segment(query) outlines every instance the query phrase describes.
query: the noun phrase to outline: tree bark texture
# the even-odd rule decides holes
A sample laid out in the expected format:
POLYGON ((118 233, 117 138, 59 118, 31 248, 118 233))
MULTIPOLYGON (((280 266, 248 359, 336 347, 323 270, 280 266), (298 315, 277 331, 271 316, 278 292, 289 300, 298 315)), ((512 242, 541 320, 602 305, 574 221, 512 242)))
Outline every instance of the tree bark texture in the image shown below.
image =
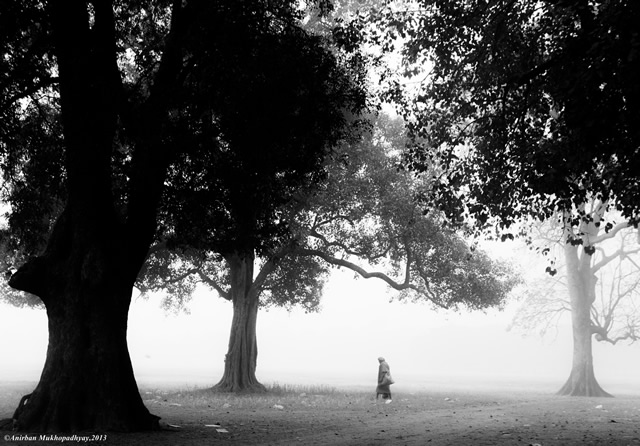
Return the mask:
POLYGON ((570 376, 558 393, 560 395, 574 396, 607 397, 612 396, 601 388, 595 377, 592 348, 593 333, 590 311, 595 298, 596 277, 591 273, 591 256, 585 253, 578 254, 579 250, 584 250, 582 246, 574 246, 567 242, 564 249, 567 266, 567 272, 571 307, 573 342, 572 366, 570 376))
POLYGON ((259 302, 259 294, 253 285, 254 255, 246 253, 235 253, 226 257, 230 268, 231 281, 230 292, 233 305, 233 318, 231 327, 228 351, 225 358, 225 364, 223 378, 214 386, 215 390, 225 392, 263 392, 267 389, 256 379, 257 355, 257 337, 256 333, 259 302))
POLYGON ((141 399, 135 380, 126 340, 128 313, 134 276, 121 260, 124 252, 123 240, 116 229, 117 225, 109 225, 113 220, 95 221, 92 229, 75 223, 66 211, 58 221, 47 250, 44 255, 28 263, 13 276, 10 283, 17 288, 37 293, 45 304, 48 317, 49 340, 45 365, 38 385, 26 402, 17 409, 14 422, 19 430, 34 432, 70 432, 87 430, 102 431, 110 430, 125 431, 154 429, 158 427, 158 418, 150 414, 141 399))

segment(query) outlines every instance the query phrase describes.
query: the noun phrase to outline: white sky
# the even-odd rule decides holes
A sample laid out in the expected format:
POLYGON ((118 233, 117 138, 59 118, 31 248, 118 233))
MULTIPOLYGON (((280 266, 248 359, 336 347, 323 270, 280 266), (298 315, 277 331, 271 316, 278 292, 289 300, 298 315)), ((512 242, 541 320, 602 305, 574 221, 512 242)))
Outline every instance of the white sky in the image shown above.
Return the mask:
MULTIPOLYGON (((276 382, 284 384, 324 384, 332 386, 374 385, 377 372, 377 356, 384 356, 389 363, 396 382, 396 388, 471 385, 480 382, 490 386, 525 387, 536 382, 550 391, 556 391, 568 376, 571 364, 571 336, 569 325, 562 326, 556 338, 542 339, 535 334, 523 338, 521 331, 506 331, 516 306, 510 306, 503 312, 461 314, 433 310, 429 305, 389 302, 392 295, 380 281, 355 279, 351 272, 339 272, 333 275, 325 291, 321 313, 305 314, 301 311, 287 312, 279 309, 261 310, 258 317, 258 379, 265 383, 276 382)), ((231 304, 212 294, 199 292, 192 302, 190 314, 167 314, 159 308, 159 301, 133 300, 129 320, 129 348, 139 384, 144 385, 166 382, 182 387, 213 385, 221 378, 232 314, 231 304)), ((44 310, 20 309, 0 304, 0 348, 2 360, 0 381, 38 380, 46 354, 47 322, 44 310)), ((594 350, 597 377, 605 389, 611 392, 640 393, 640 346, 612 346, 595 343, 594 350)))

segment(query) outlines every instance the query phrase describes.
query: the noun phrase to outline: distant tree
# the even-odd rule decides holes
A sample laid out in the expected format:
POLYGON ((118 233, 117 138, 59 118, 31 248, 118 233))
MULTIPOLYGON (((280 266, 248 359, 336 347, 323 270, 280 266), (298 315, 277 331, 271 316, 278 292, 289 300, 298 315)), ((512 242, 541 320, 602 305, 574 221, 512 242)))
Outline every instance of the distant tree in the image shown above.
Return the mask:
MULTIPOLYGON (((594 374, 592 347, 592 339, 613 344, 623 341, 636 342, 640 337, 640 315, 636 304, 640 288, 640 267, 638 263, 640 248, 637 238, 637 232, 625 224, 619 225, 607 232, 598 230, 595 224, 588 228, 583 226, 581 239, 570 238, 560 224, 548 223, 542 226, 547 228, 532 242, 541 245, 546 252, 560 251, 562 258, 550 271, 552 275, 539 279, 527 290, 520 309, 514 320, 514 325, 529 331, 540 326, 543 334, 557 323, 563 314, 571 314, 574 345, 573 363, 570 377, 559 393, 564 394, 584 394, 610 397, 598 384, 594 374), (593 254, 587 254, 582 247, 588 237, 588 245, 594 248, 593 254)), ((596 203, 594 214, 598 212, 596 203)))
MULTIPOLYGON (((404 144, 404 129, 401 122, 381 117, 360 143, 343 146, 326 166, 326 179, 316 188, 301 188, 292 195, 289 202, 273 210, 288 231, 288 238, 257 253, 254 263, 244 262, 247 268, 257 267, 238 296, 235 272, 238 268, 236 258, 224 256, 211 245, 190 245, 188 249, 160 250, 151 258, 140 285, 145 290, 169 289, 169 306, 181 306, 193 289, 194 281, 204 283, 235 305, 224 375, 215 388, 227 391, 264 390, 255 377, 257 362, 256 322, 258 308, 274 305, 288 307, 299 305, 309 312, 317 309, 324 281, 330 267, 346 268, 365 278, 377 278, 396 291, 399 299, 426 300, 438 307, 480 309, 501 305, 518 279, 507 266, 492 262, 484 253, 472 250, 462 237, 451 229, 447 229, 436 211, 428 212, 416 202, 415 195, 418 189, 411 174, 398 170, 399 150, 404 144)), ((213 212, 219 204, 209 202, 213 212)), ((207 201, 197 200, 203 207, 207 201)))
MULTIPOLYGON (((127 318, 132 288, 159 230, 158 209, 166 187, 178 177, 177 169, 187 161, 200 162, 207 154, 197 142, 218 133, 211 131, 220 123, 238 139, 258 129, 245 128, 232 116, 246 104, 232 102, 223 87, 257 89, 246 81, 248 66, 212 64, 216 60, 234 61, 234 55, 247 55, 276 43, 283 51, 280 63, 295 62, 292 71, 310 76, 296 79, 286 98, 272 97, 274 103, 300 100, 298 120, 315 120, 307 115, 312 103, 326 113, 315 134, 324 142, 323 130, 338 124, 348 98, 341 105, 323 101, 331 90, 334 74, 349 80, 335 59, 324 57, 325 66, 314 62, 325 53, 320 41, 299 30, 302 17, 298 2, 243 1, 69 2, 8 0, 0 3, 0 90, 0 148, 6 196, 12 204, 8 230, 28 258, 16 271, 12 265, 9 285, 40 297, 49 317, 49 344, 43 374, 34 392, 22 400, 14 415, 16 428, 29 431, 142 430, 158 428, 158 418, 150 414, 140 398, 126 343, 127 318), (286 60, 287 50, 297 50, 295 58, 286 60), (306 96, 305 80, 314 94, 306 96), (232 78, 246 82, 232 86, 232 78)), ((269 159, 256 145, 244 148, 268 163, 269 159)), ((265 64, 265 59, 247 59, 250 63, 265 64)), ((23 254, 10 251, 18 262, 23 254)), ((268 109, 255 112, 268 117, 268 109)))
POLYGON ((639 215, 640 134, 636 123, 640 117, 640 90, 635 80, 640 75, 639 38, 634 26, 640 16, 639 4, 628 2, 537 1, 499 2, 419 0, 413 7, 391 3, 379 13, 385 27, 382 36, 399 36, 404 58, 403 74, 411 79, 392 78, 386 98, 396 102, 406 118, 413 141, 405 162, 408 167, 433 177, 434 183, 424 194, 442 205, 451 221, 473 223, 480 232, 494 229, 501 238, 514 238, 516 224, 525 219, 549 220, 559 216, 567 251, 568 267, 573 269, 570 286, 581 315, 573 320, 579 335, 572 374, 562 393, 578 395, 600 394, 599 386, 593 384, 592 375, 580 352, 591 340, 588 328, 579 328, 588 321, 592 287, 586 287, 595 242, 614 230, 612 222, 604 220, 614 208, 622 212, 623 226, 637 226, 639 215))

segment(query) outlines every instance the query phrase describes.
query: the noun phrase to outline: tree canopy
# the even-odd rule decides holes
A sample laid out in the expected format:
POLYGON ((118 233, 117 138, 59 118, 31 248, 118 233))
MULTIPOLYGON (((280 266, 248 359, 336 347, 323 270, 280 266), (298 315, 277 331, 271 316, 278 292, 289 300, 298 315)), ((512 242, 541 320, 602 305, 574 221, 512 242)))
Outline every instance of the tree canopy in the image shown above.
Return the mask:
MULTIPOLYGON (((400 293, 402 299, 427 300, 440 307, 462 307, 477 309, 500 305, 517 279, 509 267, 491 261, 485 253, 477 250, 452 228, 448 227, 438 210, 426 207, 417 200, 426 182, 399 168, 406 137, 402 121, 382 115, 372 119, 373 125, 359 143, 344 145, 327 161, 325 179, 313 188, 300 188, 287 204, 276 209, 290 233, 282 244, 260 254, 262 266, 271 261, 284 276, 296 265, 296 270, 308 264, 306 259, 314 259, 332 267, 352 269, 360 277, 379 279, 400 293)), ((148 266, 156 270, 146 271, 143 286, 147 291, 169 286, 180 307, 183 297, 193 289, 188 286, 190 275, 214 288, 223 298, 228 295, 224 288, 228 283, 227 276, 216 268, 206 267, 207 263, 216 264, 214 251, 201 250, 198 255, 193 245, 184 251, 176 244, 176 254, 159 249, 148 266)), ((280 304, 296 302, 295 298, 281 300, 280 304)), ((313 262, 311 270, 323 270, 313 262)), ((286 293, 286 288, 268 288, 286 293)), ((266 299, 264 305, 274 304, 266 299)))
POLYGON ((420 0, 413 6, 391 2, 380 14, 388 32, 382 36, 401 37, 404 79, 394 78, 387 96, 398 102, 408 122, 415 142, 407 159, 410 168, 422 171, 435 165, 443 167, 437 177, 441 185, 435 194, 449 209, 452 216, 472 215, 481 226, 492 217, 498 217, 502 226, 507 227, 524 215, 547 219, 557 207, 571 211, 579 218, 578 206, 592 195, 605 201, 615 199, 615 205, 627 220, 637 220, 639 208, 640 136, 637 124, 640 117, 640 90, 636 80, 640 74, 640 41, 635 26, 640 16, 640 7, 635 2, 581 1, 547 1, 489 2, 420 0))
POLYGON ((418 199, 422 190, 430 180, 417 178, 399 168, 403 148, 406 142, 404 125, 401 119, 391 119, 382 114, 363 143, 350 148, 344 155, 344 162, 334 164, 330 170, 326 186, 310 198, 309 212, 300 223, 300 241, 295 251, 298 255, 315 256, 336 267, 351 269, 362 277, 380 279, 399 294, 399 298, 432 302, 436 307, 481 309, 500 305, 517 279, 506 266, 490 260, 486 254, 473 248, 460 234, 447 225, 440 211, 420 203, 418 199))

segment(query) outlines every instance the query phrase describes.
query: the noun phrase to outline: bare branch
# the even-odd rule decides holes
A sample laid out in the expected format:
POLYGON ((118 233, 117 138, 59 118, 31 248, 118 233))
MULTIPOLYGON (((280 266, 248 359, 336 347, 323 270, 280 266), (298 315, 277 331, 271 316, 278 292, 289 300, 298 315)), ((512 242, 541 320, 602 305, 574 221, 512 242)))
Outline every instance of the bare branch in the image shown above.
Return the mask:
POLYGON ((391 287, 398 291, 409 290, 413 290, 422 294, 426 292, 410 282, 411 280, 408 267, 406 270, 406 274, 403 282, 399 282, 391 278, 387 274, 380 272, 370 272, 350 261, 332 256, 322 251, 310 249, 299 249, 295 251, 298 255, 311 256, 316 256, 333 265, 347 268, 357 273, 365 279, 376 278, 385 282, 391 287))
MULTIPOLYGON (((593 273, 598 271, 609 263, 617 258, 623 257, 627 257, 628 255, 633 254, 640 252, 640 247, 635 249, 626 251, 622 248, 618 249, 610 255, 603 255, 603 257, 600 261, 593 265, 591 269, 593 273)), ((631 259, 627 259, 632 263, 640 270, 640 267, 631 259)))
POLYGON ((612 229, 602 234, 592 238, 590 238, 590 244, 594 245, 603 241, 614 238, 620 231, 631 226, 628 222, 618 224, 612 229))

